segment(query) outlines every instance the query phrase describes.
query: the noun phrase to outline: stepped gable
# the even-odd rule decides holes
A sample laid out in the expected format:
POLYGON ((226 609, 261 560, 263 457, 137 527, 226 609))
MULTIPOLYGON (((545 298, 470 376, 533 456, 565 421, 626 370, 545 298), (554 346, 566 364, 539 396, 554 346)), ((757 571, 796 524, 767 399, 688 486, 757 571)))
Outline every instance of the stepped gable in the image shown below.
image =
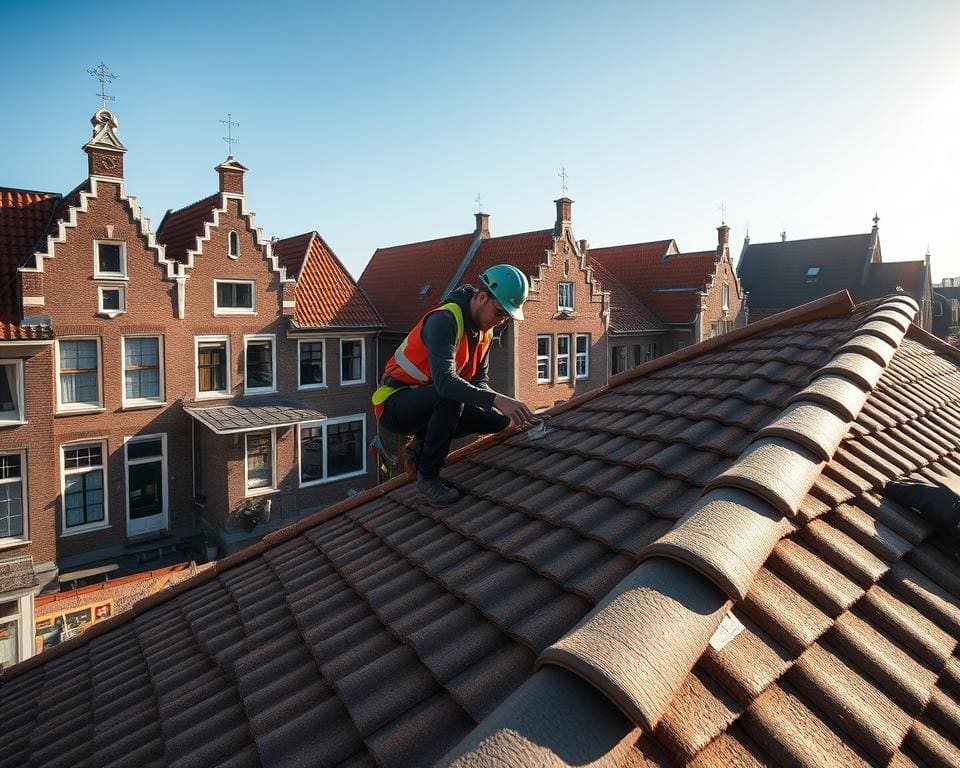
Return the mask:
POLYGON ((877 494, 887 481, 900 475, 960 472, 960 358, 952 348, 908 324, 917 306, 900 296, 856 307, 841 293, 649 362, 551 411, 546 435, 509 434, 477 443, 451 457, 446 477, 465 494, 451 509, 419 507, 412 484, 402 476, 285 529, 108 622, 10 670, 0 680, 0 703, 6 716, 0 764, 27 765, 60 761, 149 765, 568 766, 902 763, 957 764, 960 680, 960 564, 944 555, 923 519, 877 494))
POLYGON ((285 267, 287 276, 296 278, 296 305, 293 322, 301 328, 324 328, 328 327, 369 328, 383 327, 383 322, 375 308, 347 271, 331 249, 317 232, 310 233, 274 241, 273 250, 280 266, 285 267))
POLYGON ((467 254, 474 239, 474 233, 470 233, 427 241, 377 249, 366 266, 358 282, 360 287, 377 308, 383 319, 387 330, 406 334, 424 313, 438 305, 448 284, 467 254))

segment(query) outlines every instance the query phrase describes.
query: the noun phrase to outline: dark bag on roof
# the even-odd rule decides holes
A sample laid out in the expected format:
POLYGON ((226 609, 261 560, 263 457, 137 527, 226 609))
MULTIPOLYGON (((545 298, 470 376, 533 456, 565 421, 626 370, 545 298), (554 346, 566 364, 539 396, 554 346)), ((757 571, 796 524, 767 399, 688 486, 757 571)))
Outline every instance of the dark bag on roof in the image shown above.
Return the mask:
POLYGON ((934 529, 934 535, 941 546, 960 558, 960 477, 937 475, 935 480, 923 478, 903 478, 887 483, 884 489, 884 495, 891 500, 904 506, 916 510, 934 529))

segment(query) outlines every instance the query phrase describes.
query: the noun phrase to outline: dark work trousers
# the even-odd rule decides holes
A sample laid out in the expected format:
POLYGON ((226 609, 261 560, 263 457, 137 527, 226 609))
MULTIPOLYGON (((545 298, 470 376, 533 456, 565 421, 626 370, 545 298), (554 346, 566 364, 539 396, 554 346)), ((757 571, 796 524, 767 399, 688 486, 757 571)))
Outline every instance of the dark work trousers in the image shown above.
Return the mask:
POLYGON ((437 477, 450 449, 451 441, 455 438, 473 434, 488 434, 498 432, 509 426, 509 419, 495 410, 488 411, 453 400, 440 397, 433 385, 402 388, 390 396, 385 403, 380 423, 383 428, 397 434, 414 436, 422 442, 418 464, 419 474, 426 478, 437 477))

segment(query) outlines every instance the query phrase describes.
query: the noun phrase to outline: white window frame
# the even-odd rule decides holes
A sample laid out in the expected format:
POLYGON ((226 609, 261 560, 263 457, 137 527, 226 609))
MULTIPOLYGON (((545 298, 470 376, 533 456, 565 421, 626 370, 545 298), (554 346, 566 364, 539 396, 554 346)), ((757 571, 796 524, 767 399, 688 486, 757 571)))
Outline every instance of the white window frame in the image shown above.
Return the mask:
POLYGON ((537 357, 536 380, 538 384, 543 383, 550 383, 552 380, 552 351, 553 347, 551 335, 537 335, 536 340, 537 348, 536 346, 537 357), (540 341, 544 339, 547 343, 547 351, 545 355, 540 354, 540 341), (545 364, 547 374, 545 378, 540 376, 541 364, 545 364))
POLYGON ((218 399, 230 396, 232 389, 232 370, 231 341, 229 335, 207 335, 205 336, 195 336, 194 348, 195 352, 194 368, 195 378, 195 396, 196 400, 205 399, 218 399), (225 379, 226 389, 206 392, 201 392, 199 388, 199 351, 200 343, 215 343, 225 342, 225 352, 226 364, 225 379))
POLYGON ((590 334, 576 334, 574 341, 574 374, 577 380, 581 380, 589 378, 590 362, 590 334), (582 338, 586 340, 585 347, 585 351, 580 354, 577 350, 577 341, 582 338), (584 373, 580 375, 577 361, 582 354, 584 359, 584 373))
POLYGON ((61 531, 60 536, 64 537, 81 534, 110 527, 109 516, 109 501, 108 454, 107 443, 106 439, 93 439, 61 444, 60 449, 60 489, 61 531), (98 468, 102 471, 103 481, 103 510, 104 516, 102 521, 96 521, 68 528, 66 521, 66 479, 68 475, 84 474, 98 468), (101 465, 68 470, 65 466, 65 451, 94 445, 99 445, 101 449, 101 465))
POLYGON ((269 429, 267 430, 258 430, 244 433, 244 453, 243 457, 244 475, 244 493, 246 498, 274 493, 277 491, 276 429, 269 429), (262 433, 268 431, 270 435, 271 453, 270 460, 271 470, 271 481, 269 487, 255 488, 250 488, 249 483, 248 460, 248 442, 249 436, 262 433))
POLYGON ((648 362, 658 358, 658 343, 654 341, 655 342, 646 342, 644 345, 643 357, 644 356, 643 362, 648 362))
POLYGON ((0 603, 13 602, 17 603, 17 613, 0 615, 0 622, 16 621, 18 625, 18 653, 17 664, 35 655, 34 647, 35 629, 35 603, 32 591, 25 593, 19 591, 5 596, 0 603))
POLYGON ((55 349, 56 382, 56 399, 57 413, 72 413, 95 412, 103 410, 102 352, 101 337, 91 336, 62 337, 56 340, 55 349), (76 342, 79 341, 92 341, 96 343, 97 359, 96 377, 97 387, 97 404, 87 403, 65 403, 62 398, 63 390, 61 378, 61 345, 65 342, 76 342))
POLYGON ((339 340, 339 368, 340 382, 341 386, 345 386, 365 384, 366 378, 366 346, 364 337, 341 337, 339 340), (357 342, 360 341, 361 357, 361 375, 359 379, 355 380, 344 380, 343 375, 343 344, 346 342, 357 342))
MULTIPOLYGON (((18 481, 21 486, 21 504, 22 526, 23 530, 21 535, 0 537, 0 550, 13 546, 23 545, 30 542, 29 531, 29 499, 27 483, 28 476, 27 467, 27 455, 26 450, 21 449, 17 450, 6 450, 0 451, 0 455, 20 455, 20 477, 18 481)), ((12 484, 14 481, 0 477, 0 485, 12 484)))
POLYGON ((729 284, 725 282, 721 285, 721 307, 722 311, 729 311, 729 284))
POLYGON ((160 439, 161 445, 162 508, 163 524, 157 528, 153 528, 142 533, 151 533, 157 530, 165 530, 169 525, 169 491, 167 437, 166 432, 157 434, 129 436, 124 438, 124 478, 126 525, 128 535, 140 535, 140 533, 131 533, 129 471, 130 466, 155 462, 156 456, 130 460, 128 453, 128 449, 131 444, 154 441, 160 439))
MULTIPOLYGON (((15 366, 16 372, 15 391, 10 393, 16 398, 16 408, 9 417, 5 416, 0 411, 0 427, 22 425, 27 423, 26 419, 24 373, 24 360, 17 358, 0 359, 0 367, 15 366)), ((0 376, 6 376, 5 372, 0 369, 0 376)))
POLYGON ((238 259, 240 255, 240 242, 238 233, 232 229, 228 234, 228 257, 234 260, 238 259))
POLYGON ((244 355, 243 390, 245 394, 258 394, 273 393, 277 392, 277 346, 276 335, 270 334, 245 334, 243 338, 244 344, 244 355), (247 387, 248 367, 248 351, 250 342, 263 342, 266 341, 270 342, 271 354, 271 385, 266 387, 247 387))
POLYGON ((125 286, 109 285, 98 286, 98 314, 112 318, 117 316, 126 312, 125 286), (119 309, 114 309, 105 308, 103 299, 105 291, 119 291, 119 309))
POLYGON ((326 484, 364 475, 367 473, 367 452, 365 448, 367 444, 367 425, 365 412, 350 415, 331 418, 318 421, 301 423, 298 427, 297 436, 297 455, 299 487, 303 488, 326 484), (330 477, 328 467, 328 426, 357 421, 362 422, 362 440, 361 444, 362 466, 361 470, 330 477), (304 482, 302 474, 302 431, 306 428, 322 428, 323 460, 322 478, 304 482))
POLYGON ((123 408, 142 406, 165 404, 165 389, 164 340, 163 336, 155 334, 130 334, 121 337, 121 402, 123 408), (133 338, 139 339, 152 338, 157 340, 158 352, 159 382, 159 395, 155 398, 134 398, 128 399, 126 395, 126 341, 133 338))
POLYGON ((574 283, 564 281, 558 282, 557 307, 559 312, 570 312, 574 311, 575 305, 575 296, 574 283), (569 290, 569 304, 563 303, 563 297, 562 295, 566 286, 569 290))
POLYGON ((565 382, 571 380, 571 374, 570 370, 571 356, 570 350, 571 338, 569 334, 559 334, 556 338, 556 382, 565 382), (567 350, 566 354, 560 353, 561 339, 566 339, 567 345, 567 350), (560 366, 563 359, 566 363, 567 375, 561 375, 560 370, 560 366))
POLYGON ((213 279, 213 304, 215 316, 226 315, 257 315, 257 308, 256 283, 254 280, 231 279, 233 280, 221 279, 213 279), (251 307, 221 307, 218 303, 218 287, 222 284, 236 284, 249 285, 251 289, 251 307))
POLYGON ((95 279, 106 279, 113 280, 120 279, 127 280, 127 243, 122 240, 117 240, 109 238, 93 239, 93 273, 95 279), (118 245, 120 248, 120 272, 106 272, 100 270, 99 259, 99 247, 101 244, 108 245, 118 245))
POLYGON ((327 347, 325 339, 299 339, 297 347, 297 375, 298 389, 302 390, 319 389, 327 388, 327 380, 326 357, 327 347), (303 344, 320 344, 322 353, 321 355, 322 383, 303 383, 301 379, 301 356, 303 344))

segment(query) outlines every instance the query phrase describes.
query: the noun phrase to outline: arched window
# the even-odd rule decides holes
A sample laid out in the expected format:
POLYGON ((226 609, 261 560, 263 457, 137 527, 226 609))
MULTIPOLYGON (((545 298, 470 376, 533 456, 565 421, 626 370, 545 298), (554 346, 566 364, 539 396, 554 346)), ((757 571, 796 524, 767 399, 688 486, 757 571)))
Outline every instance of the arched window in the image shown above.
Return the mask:
POLYGON ((235 259, 239 257, 239 251, 240 247, 238 234, 234 231, 229 232, 229 257, 235 259))

